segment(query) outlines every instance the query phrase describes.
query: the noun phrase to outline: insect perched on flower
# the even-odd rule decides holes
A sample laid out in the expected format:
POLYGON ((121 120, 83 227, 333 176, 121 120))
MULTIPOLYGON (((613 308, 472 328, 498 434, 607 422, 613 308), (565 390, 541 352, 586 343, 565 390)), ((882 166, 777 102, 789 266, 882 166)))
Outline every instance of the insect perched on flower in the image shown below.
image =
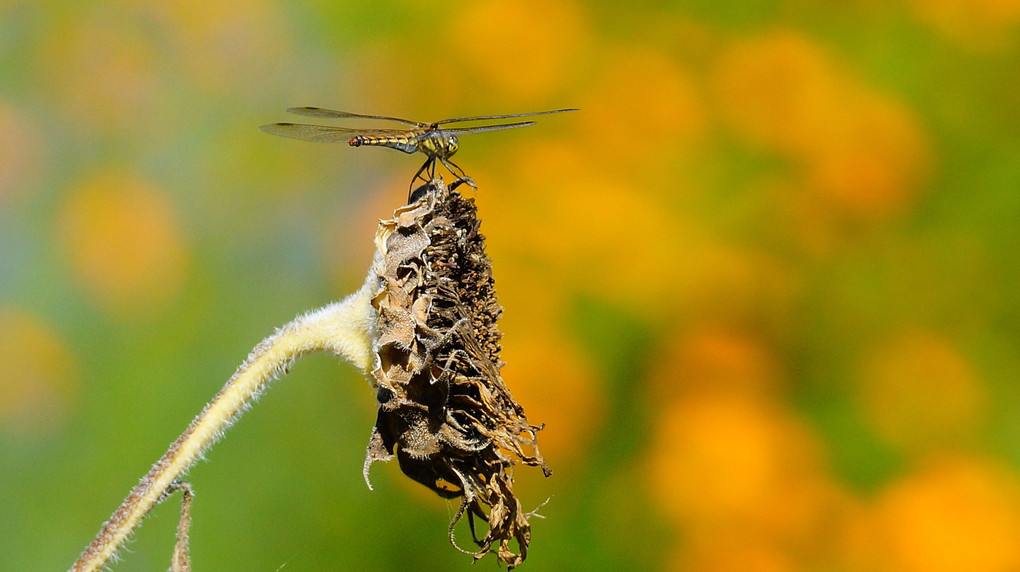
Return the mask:
POLYGON ((409 154, 420 152, 428 157, 412 178, 411 187, 418 180, 427 183, 435 178, 435 165, 437 160, 459 179, 450 184, 454 188, 464 182, 476 188, 474 181, 449 159, 459 150, 459 137, 464 135, 529 126, 535 121, 527 121, 470 127, 448 128, 443 126, 454 123, 507 119, 576 111, 576 109, 566 109, 518 114, 451 118, 427 123, 386 116, 361 114, 310 107, 287 108, 290 113, 312 117, 344 119, 350 118, 383 120, 410 125, 411 129, 353 128, 309 124, 279 123, 265 125, 259 128, 264 132, 306 141, 332 143, 345 141, 352 146, 378 146, 392 148, 409 154))

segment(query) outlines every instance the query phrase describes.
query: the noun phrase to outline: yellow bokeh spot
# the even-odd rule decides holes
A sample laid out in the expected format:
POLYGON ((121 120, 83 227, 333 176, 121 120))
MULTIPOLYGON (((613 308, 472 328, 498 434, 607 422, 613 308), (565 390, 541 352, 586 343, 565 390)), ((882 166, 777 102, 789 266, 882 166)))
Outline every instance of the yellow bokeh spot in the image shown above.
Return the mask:
POLYGON ((489 85, 480 91, 486 92, 501 91, 512 98, 535 99, 549 95, 561 87, 566 79, 577 71, 588 42, 588 31, 584 16, 576 3, 571 0, 483 0, 464 5, 446 33, 440 34, 439 38, 449 41, 448 54, 460 58, 489 85))
POLYGON ((782 32, 738 42, 722 57, 715 72, 715 86, 721 112, 732 128, 754 144, 776 151, 803 173, 806 189, 816 193, 838 212, 857 217, 877 217, 901 212, 917 195, 929 169, 930 155, 929 145, 919 121, 905 106, 862 83, 841 67, 810 39, 792 32, 782 32))
POLYGON ((977 51, 988 51, 1008 48, 1016 43, 1017 26, 1020 22, 1020 0, 909 0, 909 4, 919 18, 928 23, 939 32, 967 48, 977 51))
POLYGON ((955 443, 966 443, 978 427, 987 407, 988 396, 985 388, 965 358, 946 340, 926 332, 906 332, 884 343, 866 358, 861 381, 861 399, 869 424, 888 442, 908 448, 940 448, 955 443))
POLYGON ((71 190, 62 207, 60 222, 63 245, 78 279, 97 303, 110 312, 124 318, 156 313, 178 293, 185 277, 187 264, 186 248, 171 203, 164 193, 147 182, 125 173, 105 173, 82 181, 71 190))
POLYGON ((885 569, 906 572, 1006 572, 1020 569, 1020 488, 1015 478, 999 468, 979 460, 955 458, 932 461, 916 473, 893 485, 881 497, 877 510, 881 536, 886 546, 885 569))
POLYGON ((31 435, 51 433, 62 424, 78 391, 78 382, 74 360, 62 339, 36 317, 13 309, 0 309, 0 362, 3 366, 3 378, 0 384, 0 427, 13 433, 31 435))

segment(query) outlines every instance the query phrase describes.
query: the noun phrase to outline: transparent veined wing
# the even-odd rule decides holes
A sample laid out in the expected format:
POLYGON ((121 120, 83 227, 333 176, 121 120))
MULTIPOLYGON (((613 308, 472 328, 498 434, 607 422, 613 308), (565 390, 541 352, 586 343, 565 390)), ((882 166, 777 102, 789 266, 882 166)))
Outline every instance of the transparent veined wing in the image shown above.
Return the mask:
POLYGON ((264 132, 272 134, 306 141, 327 143, 346 142, 353 136, 362 135, 371 137, 378 136, 408 136, 408 130, 388 129, 359 129, 329 126, 287 123, 276 123, 261 126, 259 129, 264 132))
POLYGON ((392 121, 414 126, 424 126, 424 124, 405 119, 387 116, 360 114, 314 107, 295 107, 286 109, 287 112, 299 115, 323 118, 335 118, 342 119, 346 118, 369 119, 374 119, 392 121))
POLYGON ((522 122, 483 126, 460 128, 445 128, 438 130, 445 134, 451 134, 459 136, 478 133, 529 126, 534 124, 534 121, 522 122))
MULTIPOLYGON (((547 111, 516 114, 467 117, 462 117, 445 119, 433 123, 437 125, 460 122, 491 120, 545 115, 579 110, 576 108, 569 108, 563 109, 547 111)), ((524 124, 511 124, 517 127, 524 124)))

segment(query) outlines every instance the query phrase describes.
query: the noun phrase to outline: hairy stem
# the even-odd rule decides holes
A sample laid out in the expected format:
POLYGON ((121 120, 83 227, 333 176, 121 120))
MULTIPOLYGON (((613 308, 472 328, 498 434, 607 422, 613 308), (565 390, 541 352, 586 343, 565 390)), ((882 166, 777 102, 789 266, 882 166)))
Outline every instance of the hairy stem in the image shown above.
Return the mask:
POLYGON ((376 312, 370 303, 380 289, 380 279, 371 271, 363 287, 343 300, 297 318, 260 343, 232 377, 134 489, 107 522, 71 569, 75 572, 99 570, 113 556, 148 512, 175 487, 178 480, 253 402, 274 378, 285 372, 296 358, 311 352, 330 351, 345 358, 365 372, 372 370, 374 361, 373 344, 376 334, 376 312))
POLYGON ((179 489, 183 491, 181 511, 171 565, 171 572, 192 572, 188 550, 189 532, 191 517, 191 508, 193 497, 193 492, 189 484, 183 481, 175 481, 168 489, 168 493, 179 489))

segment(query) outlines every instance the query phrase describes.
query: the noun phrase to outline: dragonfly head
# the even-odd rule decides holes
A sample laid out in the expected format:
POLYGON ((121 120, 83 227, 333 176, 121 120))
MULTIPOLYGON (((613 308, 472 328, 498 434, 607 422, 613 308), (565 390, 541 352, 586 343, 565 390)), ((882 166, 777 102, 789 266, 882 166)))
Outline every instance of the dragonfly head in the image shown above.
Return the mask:
POLYGON ((445 146, 447 152, 446 156, 449 157, 456 153, 459 147, 459 140, 457 136, 453 135, 448 135, 446 139, 445 146))
POLYGON ((455 135, 438 131, 423 140, 421 144, 422 149, 427 155, 438 158, 445 159, 450 157, 456 153, 459 147, 459 138, 455 135))

